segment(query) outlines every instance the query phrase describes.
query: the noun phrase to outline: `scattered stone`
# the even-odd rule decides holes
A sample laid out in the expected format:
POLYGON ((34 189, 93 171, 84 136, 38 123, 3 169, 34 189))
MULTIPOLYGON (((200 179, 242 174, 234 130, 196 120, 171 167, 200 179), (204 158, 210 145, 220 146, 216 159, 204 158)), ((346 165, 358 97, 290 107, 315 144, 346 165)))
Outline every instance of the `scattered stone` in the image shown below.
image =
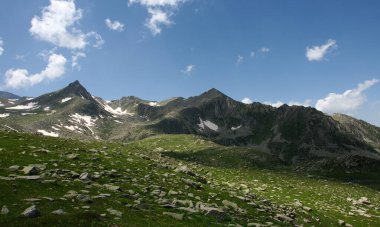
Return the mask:
POLYGON ((12 172, 15 172, 19 170, 20 168, 21 167, 17 165, 13 165, 9 167, 8 170, 12 172))
POLYGON ((81 155, 77 154, 68 154, 66 157, 66 158, 71 160, 75 160, 79 159, 79 156, 81 155))
POLYGON ((303 210, 310 212, 312 211, 312 208, 305 206, 301 207, 303 208, 303 210))
POLYGON ((52 211, 51 214, 59 215, 63 215, 68 214, 62 209, 57 209, 59 210, 52 211))
POLYGON ((40 212, 36 207, 35 205, 34 205, 30 207, 25 210, 22 214, 24 216, 28 218, 35 218, 39 216, 40 216, 40 212))
POLYGON ((121 190, 120 186, 117 186, 109 184, 104 184, 103 187, 108 190, 116 192, 122 191, 121 190))
POLYGON ((227 200, 223 200, 222 203, 226 208, 231 208, 235 210, 238 210, 239 208, 237 204, 229 201, 227 200))
POLYGON ((41 176, 37 175, 32 175, 34 176, 17 176, 16 179, 20 179, 31 180, 37 180, 41 179, 41 176))
POLYGON ((33 166, 25 166, 22 171, 25 175, 38 175, 39 171, 39 169, 37 167, 33 166))
POLYGON ((4 207, 3 205, 0 213, 3 215, 10 213, 9 212, 9 208, 8 210, 7 206, 4 205, 4 207))
POLYGON ((304 218, 303 221, 306 223, 310 223, 312 222, 308 219, 304 218))
POLYGON ((86 172, 82 173, 79 177, 80 180, 91 180, 91 174, 90 174, 86 172))
POLYGON ((287 216, 282 214, 276 214, 276 216, 275 217, 280 220, 283 221, 288 222, 292 222, 293 220, 293 218, 287 216))
POLYGON ((338 222, 338 223, 340 226, 344 226, 345 225, 345 221, 339 219, 338 222))
POLYGON ((219 209, 212 209, 208 211, 206 215, 214 218, 218 220, 216 221, 222 222, 231 220, 231 218, 226 212, 218 210, 219 209))
POLYGON ((172 217, 173 218, 177 220, 183 220, 183 216, 185 215, 171 212, 163 212, 163 215, 167 215, 172 217))
POLYGON ((93 202, 90 196, 88 195, 80 194, 79 193, 76 197, 77 200, 83 203, 91 203, 93 202))
POLYGON ((198 183, 189 179, 182 178, 181 181, 182 179, 182 183, 183 182, 189 186, 196 189, 200 189, 203 187, 198 183))
POLYGON ((120 217, 122 216, 122 212, 116 210, 111 208, 108 208, 107 210, 110 214, 115 216, 120 217))

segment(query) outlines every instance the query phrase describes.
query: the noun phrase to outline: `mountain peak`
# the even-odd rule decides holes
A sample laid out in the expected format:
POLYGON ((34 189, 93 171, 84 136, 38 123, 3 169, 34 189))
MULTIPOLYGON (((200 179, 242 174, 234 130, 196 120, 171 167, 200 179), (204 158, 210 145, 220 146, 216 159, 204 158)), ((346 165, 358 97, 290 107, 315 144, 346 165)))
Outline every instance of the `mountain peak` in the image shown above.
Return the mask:
POLYGON ((201 95, 201 96, 214 97, 226 97, 226 95, 220 91, 215 88, 213 88, 209 90, 201 95))
POLYGON ((69 95, 72 94, 83 97, 84 98, 88 99, 92 99, 92 95, 87 91, 85 87, 83 87, 81 83, 77 80, 75 80, 75 81, 71 83, 66 87, 61 90, 60 93, 67 94, 69 95))

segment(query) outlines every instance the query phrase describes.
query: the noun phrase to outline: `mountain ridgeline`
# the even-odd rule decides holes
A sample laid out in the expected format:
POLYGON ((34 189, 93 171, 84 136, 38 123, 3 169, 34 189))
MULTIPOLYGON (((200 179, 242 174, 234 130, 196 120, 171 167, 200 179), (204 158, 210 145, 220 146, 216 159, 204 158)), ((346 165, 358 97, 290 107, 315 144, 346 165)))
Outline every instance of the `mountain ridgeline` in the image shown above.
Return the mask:
POLYGON ((106 101, 101 98, 93 96, 76 80, 63 89, 31 99, 21 99, 13 105, 0 107, 0 117, 1 128, 32 133, 39 133, 49 136, 88 139, 113 140, 126 142, 161 134, 193 134, 198 135, 223 145, 255 148, 272 155, 285 163, 290 164, 313 160, 343 158, 345 160, 350 157, 360 157, 360 160, 371 160, 377 163, 380 158, 380 128, 354 118, 343 115, 337 115, 329 116, 311 107, 293 106, 284 105, 278 108, 258 103, 246 104, 236 101, 215 89, 210 90, 198 96, 187 98, 174 98, 160 102, 143 100, 132 96, 124 97, 119 100, 106 101))

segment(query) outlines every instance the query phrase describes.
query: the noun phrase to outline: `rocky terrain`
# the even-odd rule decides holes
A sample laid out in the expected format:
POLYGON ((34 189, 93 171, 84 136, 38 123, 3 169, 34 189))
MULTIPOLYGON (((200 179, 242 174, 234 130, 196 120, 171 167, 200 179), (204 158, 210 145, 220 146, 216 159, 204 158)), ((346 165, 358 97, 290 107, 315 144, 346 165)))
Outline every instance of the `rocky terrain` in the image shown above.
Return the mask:
MULTIPOLYGON (((86 142, 10 132, 0 132, 0 148, 2 156, 0 160, 0 186, 2 194, 0 201, 1 210, 0 219, 0 226, 39 226, 44 225, 67 226, 145 226, 149 225, 166 226, 314 226, 376 226, 380 224, 380 199, 379 192, 359 185, 319 179, 311 176, 303 177, 287 171, 285 167, 280 171, 240 166, 233 168, 224 165, 223 159, 232 159, 225 151, 232 149, 204 140, 200 137, 185 135, 160 136, 126 144, 99 142, 86 142), (186 153, 195 153, 205 150, 220 150, 218 157, 211 156, 202 163, 180 156, 186 153)), ((257 155, 255 159, 260 160, 261 152, 251 151, 257 155)))

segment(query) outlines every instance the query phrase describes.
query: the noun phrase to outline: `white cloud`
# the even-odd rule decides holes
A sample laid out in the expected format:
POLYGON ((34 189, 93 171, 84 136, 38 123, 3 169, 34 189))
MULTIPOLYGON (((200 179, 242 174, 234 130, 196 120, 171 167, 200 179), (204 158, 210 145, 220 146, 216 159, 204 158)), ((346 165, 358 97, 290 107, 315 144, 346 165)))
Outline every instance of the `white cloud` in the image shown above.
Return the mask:
POLYGON ((325 56, 331 48, 333 48, 337 47, 336 42, 335 40, 331 39, 329 39, 326 43, 320 46, 307 47, 306 50, 306 56, 309 62, 310 61, 319 61, 323 60, 325 56))
POLYGON ((72 65, 71 63, 72 69, 75 69, 80 70, 81 67, 80 66, 78 62, 79 59, 81 58, 85 58, 86 56, 87 55, 83 52, 75 52, 74 54, 73 52, 72 59, 72 65))
POLYGON ((95 32, 84 33, 75 26, 82 17, 82 9, 76 9, 76 7, 74 0, 50 0, 50 5, 43 8, 41 17, 35 15, 31 21, 31 27, 29 30, 34 37, 51 43, 57 46, 72 49, 83 49, 90 44, 90 39, 95 39, 94 47, 99 47, 104 41, 102 40, 100 35, 95 32))
POLYGON ((4 50, 4 42, 0 36, 0 56, 3 54, 4 50))
POLYGON ((368 89, 378 82, 380 80, 374 79, 370 80, 367 80, 362 83, 358 84, 356 88, 348 90, 341 94, 333 93, 328 94, 325 98, 317 101, 316 105, 316 109, 324 112, 329 114, 338 113, 349 113, 355 110, 359 107, 366 101, 366 97, 364 91, 368 89))
POLYGON ((266 101, 264 102, 263 103, 263 104, 270 105, 270 106, 278 108, 279 107, 285 104, 286 103, 284 103, 280 101, 274 102, 270 102, 266 101))
POLYGON ((110 30, 118 31, 120 32, 124 30, 124 24, 120 23, 122 22, 116 21, 112 21, 111 19, 107 18, 105 21, 105 22, 107 26, 110 30))
POLYGON ((311 101, 313 100, 308 99, 303 102, 291 101, 287 104, 290 106, 299 106, 310 107, 311 105, 311 101))
POLYGON ((164 7, 169 6, 174 7, 178 6, 178 4, 183 2, 186 0, 129 0, 129 4, 138 3, 145 6, 150 7, 164 7))
POLYGON ((276 107, 277 108, 285 104, 289 105, 290 106, 302 106, 307 107, 311 106, 311 101, 312 100, 308 99, 303 102, 293 101, 291 101, 287 103, 281 102, 283 101, 271 102, 267 101, 263 102, 264 104, 269 105, 273 107, 276 107))
POLYGON ((263 47, 259 50, 263 53, 267 53, 270 52, 270 49, 266 47, 263 47))
POLYGON ((251 104, 254 102, 249 98, 244 98, 241 102, 245 104, 251 104))
POLYGON ((179 4, 184 2, 187 0, 129 0, 129 5, 135 4, 133 3, 139 4, 147 8, 150 17, 146 20, 145 25, 151 32, 154 36, 160 34, 162 30, 162 25, 168 26, 172 24, 173 24, 173 22, 170 18, 173 14, 173 10, 177 8, 179 4))
POLYGON ((255 52, 253 51, 251 51, 250 54, 251 57, 255 57, 255 52))
POLYGON ((238 66, 244 61, 244 57, 240 55, 237 57, 236 64, 238 66))
POLYGON ((145 26, 148 27, 153 35, 157 35, 161 33, 162 30, 161 25, 165 25, 168 26, 173 23, 170 19, 168 13, 161 10, 162 9, 154 8, 148 8, 148 11, 151 17, 146 20, 145 26))
POLYGON ((186 66, 186 69, 180 71, 184 74, 187 74, 188 75, 192 73, 195 69, 195 65, 191 65, 193 64, 186 66))
POLYGON ((6 72, 5 77, 5 82, 6 87, 11 88, 16 88, 29 87, 35 85, 44 81, 45 80, 52 80, 61 77, 65 72, 65 66, 67 61, 65 57, 61 55, 56 54, 52 54, 49 58, 47 67, 39 73, 30 75, 26 69, 11 69, 6 72))

